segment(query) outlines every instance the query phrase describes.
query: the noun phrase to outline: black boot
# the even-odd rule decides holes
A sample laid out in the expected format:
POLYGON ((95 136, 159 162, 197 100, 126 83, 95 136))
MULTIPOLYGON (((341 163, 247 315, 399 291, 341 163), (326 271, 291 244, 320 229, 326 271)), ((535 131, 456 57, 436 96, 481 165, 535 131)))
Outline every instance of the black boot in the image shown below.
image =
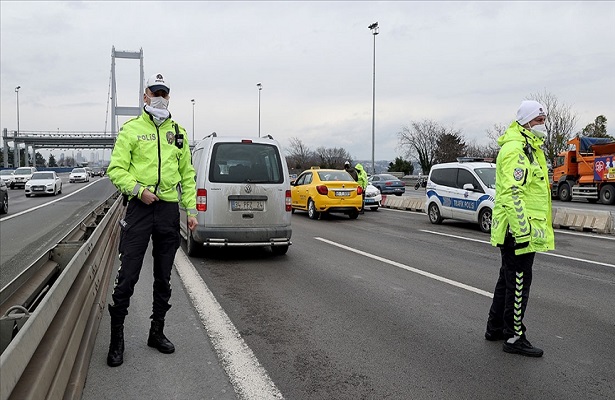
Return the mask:
POLYGON ((163 332, 164 325, 164 321, 152 320, 149 335, 147 346, 154 347, 162 353, 169 354, 174 352, 175 348, 173 344, 167 339, 163 332))
POLYGON ((124 343, 124 325, 111 325, 111 337, 108 354, 107 361, 108 366, 113 367, 117 367, 123 363, 124 343))

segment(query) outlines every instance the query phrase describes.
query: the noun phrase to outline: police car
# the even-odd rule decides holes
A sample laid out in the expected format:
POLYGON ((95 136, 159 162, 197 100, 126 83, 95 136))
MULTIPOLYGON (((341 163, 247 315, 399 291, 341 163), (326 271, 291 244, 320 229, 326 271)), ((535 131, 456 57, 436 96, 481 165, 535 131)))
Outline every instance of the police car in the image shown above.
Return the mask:
POLYGON ((478 223, 482 232, 489 233, 491 228, 492 211, 494 206, 496 165, 479 158, 463 157, 456 162, 444 163, 432 166, 426 185, 426 202, 425 207, 431 224, 439 224, 445 219, 454 219, 478 223))

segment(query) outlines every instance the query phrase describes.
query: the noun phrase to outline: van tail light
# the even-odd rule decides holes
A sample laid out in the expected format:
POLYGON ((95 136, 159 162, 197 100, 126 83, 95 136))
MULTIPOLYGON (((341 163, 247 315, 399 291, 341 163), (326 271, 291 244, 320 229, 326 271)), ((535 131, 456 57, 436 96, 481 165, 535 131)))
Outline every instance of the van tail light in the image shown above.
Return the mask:
POLYGON ((207 211, 207 190, 205 189, 197 189, 196 203, 196 207, 197 211, 207 211))
POLYGON ((316 188, 317 192, 322 195, 326 195, 328 194, 328 190, 327 186, 323 185, 318 185, 316 188))
POLYGON ((292 211, 291 191, 292 190, 286 190, 285 195, 285 211, 290 212, 292 211))
POLYGON ((363 193, 363 188, 360 186, 358 186, 357 189, 357 195, 362 195, 363 193))

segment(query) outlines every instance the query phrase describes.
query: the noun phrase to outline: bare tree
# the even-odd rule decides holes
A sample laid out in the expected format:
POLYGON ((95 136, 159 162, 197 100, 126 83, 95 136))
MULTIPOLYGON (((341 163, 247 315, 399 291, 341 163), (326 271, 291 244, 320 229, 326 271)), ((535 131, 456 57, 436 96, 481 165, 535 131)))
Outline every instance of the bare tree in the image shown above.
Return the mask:
POLYGON ((306 169, 310 167, 314 163, 315 159, 315 153, 306 146, 299 138, 294 137, 289 140, 290 144, 286 150, 287 154, 287 164, 293 168, 300 169, 306 169))
POLYGON ((474 141, 467 145, 466 154, 473 157, 480 157, 495 160, 499 152, 500 147, 497 142, 498 138, 503 135, 507 128, 507 126, 503 124, 494 124, 492 127, 486 130, 486 143, 482 144, 478 144, 474 141))
POLYGON ((577 120, 577 116, 571 112, 570 106, 564 104, 560 104, 558 100, 553 94, 549 93, 545 89, 544 93, 531 94, 528 99, 537 101, 547 108, 548 114, 546 121, 547 134, 545 140, 545 155, 548 161, 554 162, 556 155, 568 148, 567 141, 572 137, 577 120))
POLYGON ((342 169, 345 161, 352 159, 351 155, 343 148, 332 148, 318 147, 315 152, 318 163, 322 168, 329 168, 342 169))
POLYGON ((400 147, 405 150, 405 154, 410 158, 418 160, 423 172, 428 172, 433 164, 435 163, 438 138, 443 134, 448 133, 446 129, 435 122, 431 120, 424 120, 422 121, 412 121, 409 126, 403 126, 401 131, 398 134, 400 147))

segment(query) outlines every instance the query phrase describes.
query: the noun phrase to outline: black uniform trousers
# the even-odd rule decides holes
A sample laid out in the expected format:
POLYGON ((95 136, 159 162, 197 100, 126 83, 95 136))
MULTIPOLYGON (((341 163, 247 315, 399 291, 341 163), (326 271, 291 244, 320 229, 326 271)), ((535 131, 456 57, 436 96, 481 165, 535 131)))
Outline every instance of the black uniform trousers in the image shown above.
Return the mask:
POLYGON ((128 203, 125 218, 120 222, 121 232, 119 248, 120 264, 114 286, 112 297, 112 302, 109 306, 112 325, 123 324, 128 311, 129 304, 142 267, 143 259, 151 238, 153 247, 152 253, 153 257, 153 312, 151 318, 155 320, 164 320, 166 313, 170 308, 169 300, 171 296, 170 278, 175 255, 180 244, 179 221, 179 204, 160 201, 147 205, 137 198, 134 198, 128 203))
POLYGON ((523 320, 528 301, 532 279, 532 268, 535 256, 534 252, 520 255, 516 255, 512 237, 507 236, 504 245, 500 247, 502 264, 500 270, 494 293, 493 300, 489 313, 487 328, 488 333, 502 333, 505 337, 522 336, 526 330, 523 320))

